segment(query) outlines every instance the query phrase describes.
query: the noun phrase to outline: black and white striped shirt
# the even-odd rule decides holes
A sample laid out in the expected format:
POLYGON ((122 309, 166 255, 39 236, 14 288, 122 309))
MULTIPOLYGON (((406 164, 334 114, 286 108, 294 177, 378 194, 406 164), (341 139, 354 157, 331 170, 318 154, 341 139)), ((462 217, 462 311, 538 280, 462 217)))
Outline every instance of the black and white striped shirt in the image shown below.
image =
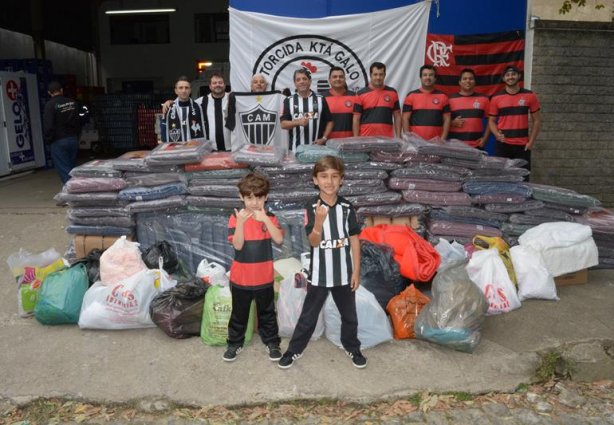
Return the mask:
POLYGON ((352 205, 342 197, 338 197, 334 206, 328 204, 318 197, 307 204, 305 216, 306 221, 305 228, 308 236, 312 231, 315 219, 315 209, 318 200, 329 208, 328 214, 323 224, 320 246, 311 248, 311 261, 309 273, 311 284, 315 286, 332 287, 350 284, 353 268, 353 261, 349 237, 360 234, 360 226, 357 221, 355 211, 352 205))
POLYGON ((327 123, 332 120, 327 103, 322 96, 311 92, 307 98, 304 98, 297 93, 285 99, 281 121, 289 121, 302 118, 306 116, 311 118, 307 127, 299 126, 289 130, 289 150, 294 151, 299 145, 306 144, 313 144, 314 141, 322 137, 327 123))

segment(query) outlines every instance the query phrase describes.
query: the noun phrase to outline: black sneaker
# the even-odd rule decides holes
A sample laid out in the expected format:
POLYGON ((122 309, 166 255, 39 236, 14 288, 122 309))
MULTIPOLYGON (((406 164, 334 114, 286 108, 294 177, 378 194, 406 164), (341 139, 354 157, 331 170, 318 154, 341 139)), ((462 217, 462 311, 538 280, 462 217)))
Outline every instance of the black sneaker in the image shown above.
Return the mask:
POLYGON ((278 345, 274 343, 271 343, 266 346, 265 347, 266 351, 269 355, 269 359, 272 361, 278 361, 282 358, 282 354, 279 345, 278 345))
POLYGON ((229 362, 236 360, 238 354, 242 351, 243 347, 241 346, 228 346, 227 349, 223 355, 223 360, 229 362))
POLYGON ((364 357, 360 351, 361 350, 357 350, 353 352, 349 352, 347 350, 346 353, 352 360, 353 365, 357 368, 365 368, 367 365, 367 358, 364 357))
POLYGON ((291 367, 295 361, 301 357, 303 353, 298 353, 298 354, 287 351, 287 352, 283 354, 278 363, 278 367, 283 369, 287 369, 291 367))

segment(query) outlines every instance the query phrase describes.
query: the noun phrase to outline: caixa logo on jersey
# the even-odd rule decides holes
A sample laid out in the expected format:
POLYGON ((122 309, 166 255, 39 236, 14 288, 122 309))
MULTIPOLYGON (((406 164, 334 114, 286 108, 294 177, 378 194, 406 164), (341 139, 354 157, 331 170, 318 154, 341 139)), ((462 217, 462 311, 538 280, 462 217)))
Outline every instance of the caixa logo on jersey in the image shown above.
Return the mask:
POLYGON ((249 111, 239 114, 242 129, 246 139, 252 143, 266 145, 271 144, 276 128, 278 117, 278 113, 264 108, 261 104, 257 104, 254 108, 249 111))
POLYGON ((272 90, 282 90, 289 87, 294 92, 293 74, 296 69, 303 68, 308 69, 312 75, 312 90, 321 92, 329 89, 328 74, 331 66, 338 66, 345 70, 346 78, 346 83, 349 89, 356 90, 365 87, 368 83, 368 75, 360 59, 354 51, 342 42, 329 37, 314 35, 298 35, 284 38, 266 47, 259 56, 253 67, 252 74, 261 73, 271 82, 272 90))
POLYGON ((12 119, 9 119, 7 125, 12 124, 15 135, 15 143, 18 149, 31 146, 31 130, 27 86, 27 82, 25 78, 20 78, 19 84, 16 80, 8 80, 5 87, 7 97, 10 101, 10 113, 12 113, 12 119))

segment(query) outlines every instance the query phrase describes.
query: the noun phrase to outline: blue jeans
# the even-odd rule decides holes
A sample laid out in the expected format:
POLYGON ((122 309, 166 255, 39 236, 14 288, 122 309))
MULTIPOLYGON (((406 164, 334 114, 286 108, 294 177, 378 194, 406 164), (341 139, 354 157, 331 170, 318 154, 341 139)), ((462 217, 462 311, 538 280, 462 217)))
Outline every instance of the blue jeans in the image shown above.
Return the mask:
POLYGON ((69 172, 75 167, 79 148, 78 140, 76 136, 70 136, 54 141, 50 146, 50 151, 54 166, 63 184, 65 184, 70 178, 69 172))

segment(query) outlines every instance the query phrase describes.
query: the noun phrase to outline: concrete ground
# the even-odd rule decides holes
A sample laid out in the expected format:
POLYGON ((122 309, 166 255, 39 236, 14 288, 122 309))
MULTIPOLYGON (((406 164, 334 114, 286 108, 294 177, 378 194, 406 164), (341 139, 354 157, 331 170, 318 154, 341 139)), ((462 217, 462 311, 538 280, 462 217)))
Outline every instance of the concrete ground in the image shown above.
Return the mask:
POLYGON ((16 288, 5 261, 8 256, 22 247, 34 253, 53 247, 63 253, 71 238, 64 232, 66 208, 56 206, 52 197, 62 187, 52 169, 0 181, 0 377, 0 397, 22 403, 37 397, 67 397, 103 402, 118 402, 146 398, 165 398, 173 402, 202 406, 268 402, 300 398, 333 398, 363 402, 411 394, 425 390, 434 392, 461 391, 480 393, 491 391, 513 391, 518 384, 530 382, 539 363, 539 352, 561 349, 565 357, 574 361, 577 380, 614 379, 614 270, 589 271, 589 284, 559 288, 559 302, 529 300, 520 309, 504 315, 487 318, 483 330, 482 341, 473 354, 460 353, 427 342, 412 340, 390 342, 364 351, 370 362, 365 370, 356 370, 344 353, 324 338, 310 344, 302 358, 290 370, 281 370, 267 358, 262 344, 255 338, 234 363, 229 364, 222 361, 223 348, 205 346, 199 338, 175 341, 158 329, 119 331, 82 331, 76 326, 42 326, 34 319, 22 319, 17 315, 16 288))

